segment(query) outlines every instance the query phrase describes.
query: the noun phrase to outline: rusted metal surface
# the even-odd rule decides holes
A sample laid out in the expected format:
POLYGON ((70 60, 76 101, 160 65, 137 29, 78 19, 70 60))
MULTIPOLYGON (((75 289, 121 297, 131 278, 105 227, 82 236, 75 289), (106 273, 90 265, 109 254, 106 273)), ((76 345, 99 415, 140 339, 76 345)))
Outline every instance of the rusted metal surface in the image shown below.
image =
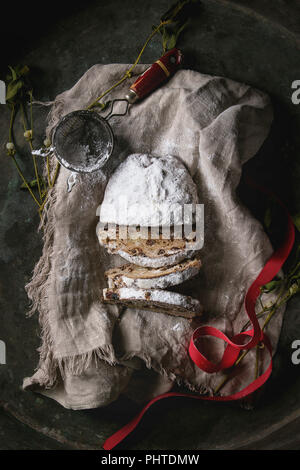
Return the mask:
MULTIPOLYGON (((25 319, 28 302, 24 289, 42 249, 41 234, 37 234, 38 216, 28 195, 19 190, 20 182, 13 167, 2 152, 0 178, 0 238, 0 292, 1 298, 0 321, 0 338, 7 344, 7 365, 0 365, 0 449, 92 449, 100 447, 105 438, 129 420, 138 410, 138 406, 124 398, 104 409, 81 411, 66 410, 51 400, 20 390, 23 377, 32 373, 38 359, 37 348, 39 343, 37 318, 25 319)), ((272 133, 265 146, 265 160, 256 159, 248 165, 247 171, 262 178, 267 185, 280 187, 282 194, 291 194, 290 173, 299 170, 296 157, 300 155, 300 107, 291 103, 291 83, 300 77, 300 14, 297 2, 273 0, 271 10, 269 1, 258 1, 203 0, 200 15, 186 31, 180 45, 184 50, 187 66, 205 73, 226 76, 258 87, 271 95, 275 108, 275 122, 272 133), (292 159, 282 161, 283 153, 292 159)), ((300 448, 300 408, 298 399, 300 391, 300 367, 291 363, 291 344, 294 339, 300 339, 300 299, 296 298, 288 305, 272 378, 261 395, 254 410, 247 411, 235 405, 195 403, 186 399, 174 399, 160 403, 150 412, 135 434, 121 446, 133 449, 250 449, 300 448)), ((146 37, 152 25, 171 4, 166 0, 146 0, 133 9, 131 0, 114 0, 89 4, 80 13, 70 14, 64 22, 57 20, 31 51, 21 58, 23 62, 38 69, 40 78, 34 87, 37 99, 46 100, 53 99, 58 93, 71 86, 93 63, 132 62, 136 56, 142 38, 146 37)), ((35 108, 36 138, 42 141, 47 108, 35 108)), ((0 116, 0 144, 6 143, 9 114, 5 109, 0 116)), ((146 52, 142 61, 150 62, 161 53, 160 43, 156 40, 146 52)), ((20 164, 27 173, 30 165, 26 148, 21 148, 20 164)), ((261 200, 257 199, 251 202, 259 215, 261 200)), ((23 133, 19 124, 16 134, 20 141, 23 133)))

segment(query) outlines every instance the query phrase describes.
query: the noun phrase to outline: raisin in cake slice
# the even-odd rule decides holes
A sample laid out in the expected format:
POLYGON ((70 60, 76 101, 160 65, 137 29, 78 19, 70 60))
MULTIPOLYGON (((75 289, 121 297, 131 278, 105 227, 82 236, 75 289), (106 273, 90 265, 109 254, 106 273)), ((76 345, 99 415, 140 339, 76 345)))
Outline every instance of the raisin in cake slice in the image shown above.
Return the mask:
POLYGON ((197 275, 201 266, 201 261, 197 258, 192 258, 194 259, 184 261, 174 266, 169 267, 153 268, 142 267, 131 264, 127 264, 117 268, 113 268, 105 272, 109 288, 134 287, 148 289, 158 288, 162 289, 179 284, 197 275))
POLYGON ((184 317, 190 319, 201 315, 203 309, 200 303, 197 299, 174 292, 157 289, 144 289, 123 287, 111 289, 109 288, 103 289, 103 301, 106 303, 114 303, 136 308, 142 308, 148 310, 152 310, 176 316, 184 317))

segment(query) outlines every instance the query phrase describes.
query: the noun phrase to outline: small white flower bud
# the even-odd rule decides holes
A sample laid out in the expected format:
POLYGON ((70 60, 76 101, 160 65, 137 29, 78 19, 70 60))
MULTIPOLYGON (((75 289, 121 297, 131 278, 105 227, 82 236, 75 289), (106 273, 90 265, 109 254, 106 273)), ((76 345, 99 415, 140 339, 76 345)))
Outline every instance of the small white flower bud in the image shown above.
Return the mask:
POLYGON ((50 147, 51 145, 51 140, 49 138, 45 138, 44 142, 43 143, 45 147, 50 147))
POLYGON ((32 130, 28 130, 24 132, 24 136, 25 140, 29 141, 32 140, 32 130))
POLYGON ((15 148, 14 143, 12 142, 8 142, 6 145, 6 149, 9 150, 14 150, 15 148))

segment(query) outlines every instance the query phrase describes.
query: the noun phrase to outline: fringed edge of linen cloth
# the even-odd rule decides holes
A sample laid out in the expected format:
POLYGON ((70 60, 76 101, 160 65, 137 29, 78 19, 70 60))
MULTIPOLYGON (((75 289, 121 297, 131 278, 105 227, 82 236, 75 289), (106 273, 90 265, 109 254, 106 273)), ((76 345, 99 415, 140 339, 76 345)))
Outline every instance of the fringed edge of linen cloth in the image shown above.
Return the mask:
MULTIPOLYGON (((25 287, 28 297, 31 302, 31 306, 27 316, 29 317, 38 312, 39 318, 41 345, 38 349, 40 358, 36 371, 43 370, 43 379, 40 385, 48 388, 52 388, 56 385, 59 375, 64 378, 67 372, 73 375, 80 375, 92 365, 99 366, 101 361, 105 361, 111 365, 117 364, 113 347, 109 345, 89 351, 83 354, 58 358, 53 357, 52 348, 53 344, 51 336, 49 321, 49 313, 46 302, 51 264, 54 230, 55 226, 54 207, 56 200, 56 185, 49 190, 41 221, 38 228, 43 231, 43 250, 42 255, 35 266, 31 280, 25 287)), ((57 163, 54 155, 49 162, 51 179, 53 179, 57 163)), ((58 106, 63 104, 59 101, 58 106)))
MULTIPOLYGON (((47 199, 44 207, 42 217, 38 229, 43 231, 43 248, 42 255, 35 266, 31 280, 25 287, 28 297, 31 302, 31 306, 27 316, 31 316, 37 311, 39 315, 39 324, 41 328, 41 345, 38 349, 40 356, 39 362, 36 370, 41 368, 44 372, 45 380, 44 386, 51 389, 55 384, 57 380, 57 365, 54 360, 51 348, 52 343, 48 318, 48 311, 44 301, 47 297, 48 282, 50 273, 54 231, 55 224, 54 221, 53 207, 56 200, 56 185, 48 191, 47 199)), ((49 161, 50 173, 51 178, 54 178, 56 163, 54 155, 49 161)))

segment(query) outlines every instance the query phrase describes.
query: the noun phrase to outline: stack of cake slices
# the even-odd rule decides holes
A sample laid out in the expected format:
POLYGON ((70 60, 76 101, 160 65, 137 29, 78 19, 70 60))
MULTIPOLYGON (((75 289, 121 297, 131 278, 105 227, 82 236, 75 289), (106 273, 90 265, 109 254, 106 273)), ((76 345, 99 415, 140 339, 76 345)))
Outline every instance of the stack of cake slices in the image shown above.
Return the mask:
MULTIPOLYGON (((187 200, 181 200, 181 204, 198 202, 194 190, 195 185, 187 170, 182 163, 173 157, 155 157, 148 155, 139 155, 135 154, 130 156, 118 168, 108 183, 100 213, 100 223, 97 229, 97 235, 100 243, 109 253, 118 255, 125 259, 128 263, 104 272, 109 286, 103 290, 103 302, 119 304, 130 307, 143 308, 190 319, 202 313, 202 306, 197 299, 166 289, 184 282, 197 275, 201 266, 199 252, 188 237, 175 238, 174 233, 174 224, 167 239, 160 225, 154 238, 150 225, 151 206, 149 200, 153 195, 153 184, 162 200, 161 204, 166 202, 169 192, 163 189, 166 184, 168 189, 173 188, 168 179, 172 178, 174 192, 174 177, 177 182, 175 186, 175 196, 180 191, 180 196, 185 195, 187 200), (128 175, 129 171, 133 180, 133 193, 129 193, 129 201, 131 205, 136 204, 136 198, 147 199, 146 207, 150 209, 137 211, 133 219, 126 217, 127 224, 124 224, 124 218, 121 211, 116 215, 117 211, 108 210, 105 204, 113 201, 117 204, 117 194, 124 188, 128 194, 128 175), (149 187, 149 179, 153 179, 151 194, 146 194, 149 187), (139 191, 134 188, 134 182, 137 178, 139 191), (182 192, 183 186, 187 185, 187 192, 182 192), (134 232, 129 230, 133 225, 137 228, 134 232), (124 173, 126 181, 126 189, 124 185, 124 173), (178 178, 179 174, 183 178, 183 182, 178 178)), ((159 206, 156 199, 155 207, 159 206)))
POLYGON ((143 246, 148 247, 146 240, 129 240, 128 243, 114 240, 116 246, 121 245, 121 249, 113 248, 108 251, 116 253, 133 262, 106 271, 105 275, 109 286, 103 290, 103 301, 113 303, 119 303, 131 307, 140 307, 189 318, 199 315, 202 310, 199 301, 188 296, 164 289, 180 284, 197 275, 201 266, 201 260, 196 256, 192 256, 191 251, 186 254, 192 258, 187 258, 173 265, 174 261, 184 258, 185 250, 177 251, 176 255, 166 248, 167 244, 161 243, 161 249, 156 242, 152 253, 148 250, 143 250, 143 246))

